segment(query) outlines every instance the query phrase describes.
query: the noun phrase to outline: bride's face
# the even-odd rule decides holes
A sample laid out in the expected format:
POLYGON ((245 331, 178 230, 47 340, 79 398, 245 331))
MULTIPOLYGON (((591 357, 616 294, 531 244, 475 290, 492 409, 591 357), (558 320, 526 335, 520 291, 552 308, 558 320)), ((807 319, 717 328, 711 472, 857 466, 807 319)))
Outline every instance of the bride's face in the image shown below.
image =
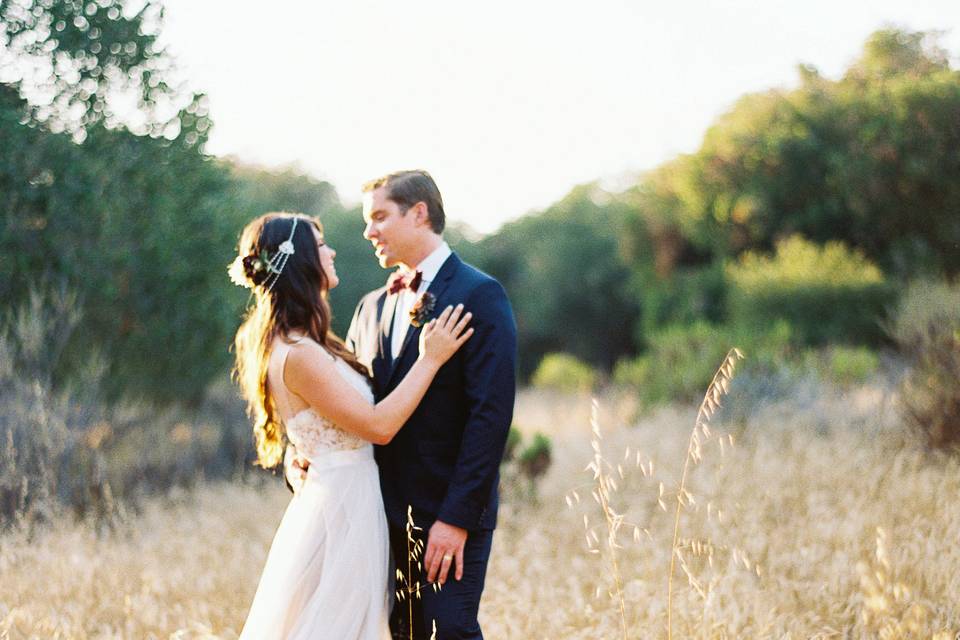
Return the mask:
POLYGON ((333 248, 326 244, 323 237, 316 228, 312 229, 317 242, 320 264, 327 280, 329 290, 335 288, 339 283, 339 279, 336 272, 335 263, 336 252, 333 248))

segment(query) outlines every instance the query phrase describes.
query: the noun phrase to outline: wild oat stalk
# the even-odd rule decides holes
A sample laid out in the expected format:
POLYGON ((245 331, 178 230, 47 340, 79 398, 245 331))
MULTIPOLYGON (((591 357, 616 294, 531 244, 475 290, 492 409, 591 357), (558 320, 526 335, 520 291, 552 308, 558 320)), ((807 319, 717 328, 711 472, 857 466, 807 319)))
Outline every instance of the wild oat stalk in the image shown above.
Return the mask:
POLYGON ((736 362, 744 357, 738 348, 734 348, 729 351, 708 387, 698 412, 694 427, 691 432, 677 495, 677 499, 668 583, 668 640, 672 640, 672 609, 673 579, 677 557, 681 552, 678 546, 679 527, 681 510, 693 498, 686 489, 686 480, 691 463, 697 463, 702 459, 701 438, 708 439, 711 434, 708 423, 717 410, 721 407, 720 398, 729 392, 729 384, 732 379, 736 362))
MULTIPOLYGON (((627 638, 625 612, 625 602, 617 549, 624 549, 617 537, 623 528, 632 529, 634 543, 640 543, 642 531, 650 538, 649 530, 625 519, 623 514, 618 513, 614 508, 611 500, 612 494, 619 490, 618 479, 626 482, 627 474, 624 465, 632 458, 630 446, 626 449, 622 463, 615 465, 603 457, 601 435, 598 415, 599 403, 597 398, 592 399, 591 422, 593 457, 584 470, 593 472, 593 480, 571 490, 565 497, 568 508, 581 504, 579 490, 589 489, 594 500, 601 508, 604 518, 602 524, 592 525, 588 514, 583 515, 586 542, 589 553, 602 555, 597 529, 606 529, 606 545, 609 550, 608 556, 615 589, 609 591, 610 599, 617 598, 619 602, 622 637, 627 638)), ((635 466, 640 469, 644 477, 653 476, 653 460, 642 463, 640 451, 636 451, 635 466)), ((601 589, 598 585, 595 596, 600 597, 601 589)), ((667 506, 661 503, 665 512, 667 506)))
MULTIPOLYGON (((595 498, 600 505, 604 515, 607 529, 607 544, 610 562, 620 609, 622 636, 626 640, 627 636, 625 613, 625 605, 622 587, 622 582, 617 555, 617 549, 622 548, 617 541, 617 534, 620 528, 624 523, 624 517, 613 509, 610 502, 610 493, 617 490, 616 482, 610 474, 604 472, 604 465, 610 466, 603 458, 600 445, 602 438, 600 434, 598 413, 599 409, 599 402, 595 397, 592 401, 591 418, 591 429, 593 436, 591 443, 594 453, 594 458, 587 468, 593 470, 596 487, 593 492, 595 498)), ((590 535, 593 531, 588 530, 588 543, 590 543, 590 535)))
POLYGON ((422 531, 422 528, 415 526, 412 514, 412 506, 408 506, 408 510, 406 527, 407 545, 407 570, 406 577, 398 568, 396 576, 398 584, 397 597, 400 601, 406 600, 408 611, 408 637, 413 637, 414 620, 413 609, 413 597, 420 598, 420 584, 418 579, 415 584, 412 580, 414 565, 419 567, 423 550, 423 542, 414 536, 414 531, 422 531))

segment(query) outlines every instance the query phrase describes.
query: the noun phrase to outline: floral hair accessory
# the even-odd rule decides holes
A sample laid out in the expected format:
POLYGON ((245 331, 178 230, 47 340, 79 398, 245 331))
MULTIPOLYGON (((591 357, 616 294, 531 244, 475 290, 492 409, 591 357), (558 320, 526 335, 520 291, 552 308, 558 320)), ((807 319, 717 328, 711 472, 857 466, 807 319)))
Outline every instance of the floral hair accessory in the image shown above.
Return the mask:
POLYGON ((293 239, 298 220, 294 216, 289 238, 280 244, 276 253, 271 257, 265 249, 259 253, 245 256, 237 256, 228 268, 228 274, 232 282, 237 285, 246 288, 263 285, 269 293, 279 278, 290 257, 295 253, 293 239))
POLYGON ((429 320, 430 316, 433 312, 436 304, 436 299, 434 295, 427 290, 417 301, 410 311, 410 322, 413 327, 419 328, 429 320))

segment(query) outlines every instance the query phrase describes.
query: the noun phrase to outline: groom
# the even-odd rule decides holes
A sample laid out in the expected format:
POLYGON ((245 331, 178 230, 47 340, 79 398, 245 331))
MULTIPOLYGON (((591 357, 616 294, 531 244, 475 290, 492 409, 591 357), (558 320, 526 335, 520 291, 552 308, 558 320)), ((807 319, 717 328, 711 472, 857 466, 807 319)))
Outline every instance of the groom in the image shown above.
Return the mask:
POLYGON ((445 217, 441 195, 431 176, 425 171, 401 171, 371 181, 363 186, 364 237, 372 243, 382 268, 399 267, 386 286, 367 294, 358 304, 346 339, 360 360, 372 372, 376 401, 380 401, 397 386, 417 359, 420 327, 448 306, 463 303, 472 316, 473 337, 439 371, 417 410, 389 444, 375 448, 396 568, 404 574, 398 589, 420 584, 420 597, 413 596, 413 629, 410 633, 407 600, 395 604, 390 624, 394 638, 428 639, 435 622, 438 640, 483 638, 477 617, 497 514, 499 467, 512 418, 515 392, 516 327, 510 304, 500 283, 461 260, 442 239, 445 217), (414 575, 408 576, 407 506, 412 507, 415 537, 423 542, 422 571, 414 564, 414 575))

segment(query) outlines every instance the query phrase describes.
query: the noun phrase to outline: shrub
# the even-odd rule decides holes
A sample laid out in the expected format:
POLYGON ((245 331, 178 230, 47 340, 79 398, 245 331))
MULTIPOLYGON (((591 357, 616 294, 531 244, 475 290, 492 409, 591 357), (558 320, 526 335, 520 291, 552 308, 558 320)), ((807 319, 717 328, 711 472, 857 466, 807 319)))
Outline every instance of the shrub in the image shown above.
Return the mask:
POLYGON ((532 377, 533 386, 570 392, 591 390, 597 382, 597 372, 587 364, 568 354, 560 353, 553 353, 545 356, 532 377))
POLYGON ((645 343, 649 334, 670 325, 686 325, 705 320, 715 324, 721 322, 725 313, 727 281, 722 264, 718 263, 707 266, 679 269, 666 279, 648 277, 638 278, 635 284, 638 296, 641 301, 641 322, 636 326, 635 336, 638 343, 645 343))
POLYGON ((532 483, 537 479, 545 474, 550 465, 552 459, 551 452, 551 441, 547 436, 541 433, 536 433, 533 438, 532 442, 524 448, 519 457, 520 467, 523 473, 532 483))
POLYGON ((930 448, 957 450, 960 446, 960 331, 960 283, 955 284, 920 282, 909 287, 899 303, 894 319, 886 328, 912 366, 901 388, 901 401, 905 421, 930 448))
POLYGON ((247 293, 231 286, 225 274, 241 224, 231 182, 223 164, 201 153, 199 149, 118 129, 92 128, 83 145, 74 144, 67 135, 19 125, 0 107, 0 134, 5 150, 0 165, 4 206, 0 209, 0 299, 13 307, 28 303, 32 286, 42 278, 66 282, 76 294, 82 317, 56 366, 57 380, 79 380, 86 362, 94 354, 103 354, 108 370, 102 381, 103 391, 113 399, 126 395, 164 401, 201 400, 206 385, 231 365, 227 347, 247 293))
POLYGON ((81 324, 75 297, 57 290, 31 294, 30 301, 0 325, 0 524, 20 523, 29 524, 49 521, 64 505, 80 516, 106 522, 120 510, 123 502, 147 492, 189 483, 199 477, 234 477, 252 470, 252 431, 236 392, 224 373, 221 385, 206 390, 204 403, 191 406, 171 406, 159 413, 152 405, 109 404, 104 398, 101 383, 107 370, 102 358, 92 357, 74 383, 58 389, 53 380, 61 350, 81 324))
POLYGON ((512 425, 509 430, 504 452, 502 463, 506 463, 512 461, 522 440, 522 435, 519 429, 514 425, 512 425))
POLYGON ((753 252, 746 252, 737 263, 728 266, 727 275, 730 280, 729 309, 731 323, 745 326, 764 327, 779 319, 787 320, 795 330, 797 338, 805 344, 820 345, 839 342, 843 343, 875 345, 882 342, 884 335, 881 324, 885 310, 894 299, 894 291, 886 282, 881 271, 858 251, 852 251, 840 242, 829 242, 822 247, 796 235, 778 243, 773 257, 753 252))
POLYGON ((633 358, 624 358, 617 362, 613 372, 613 383, 617 386, 639 389, 646 384, 650 376, 650 369, 652 365, 651 357, 644 355, 633 358))
POLYGON ((823 376, 829 380, 845 386, 864 383, 877 373, 879 366, 879 356, 871 349, 864 347, 856 347, 836 346, 829 349, 825 355, 820 371, 823 376))
POLYGON ((60 353, 80 320, 75 297, 64 291, 39 292, 33 289, 28 301, 11 315, 0 329, 0 428, 0 522, 50 520, 56 507, 58 491, 73 492, 73 486, 84 485, 88 477, 83 473, 63 474, 62 469, 76 448, 79 432, 95 416, 81 403, 71 403, 64 393, 54 393, 52 379, 60 353))
POLYGON ((698 322, 688 326, 676 326, 651 334, 649 350, 638 358, 621 360, 615 368, 613 376, 615 384, 635 389, 646 406, 675 401, 692 401, 701 399, 703 391, 710 382, 717 367, 731 347, 737 346, 748 357, 744 367, 755 369, 771 369, 790 355, 793 341, 791 327, 780 320, 764 331, 698 322))
POLYGON ((511 426, 508 437, 507 444, 502 464, 502 487, 524 499, 537 499, 537 482, 546 473, 552 462, 552 445, 550 439, 545 435, 539 432, 534 435, 532 440, 528 445, 524 446, 522 434, 517 427, 511 426))

